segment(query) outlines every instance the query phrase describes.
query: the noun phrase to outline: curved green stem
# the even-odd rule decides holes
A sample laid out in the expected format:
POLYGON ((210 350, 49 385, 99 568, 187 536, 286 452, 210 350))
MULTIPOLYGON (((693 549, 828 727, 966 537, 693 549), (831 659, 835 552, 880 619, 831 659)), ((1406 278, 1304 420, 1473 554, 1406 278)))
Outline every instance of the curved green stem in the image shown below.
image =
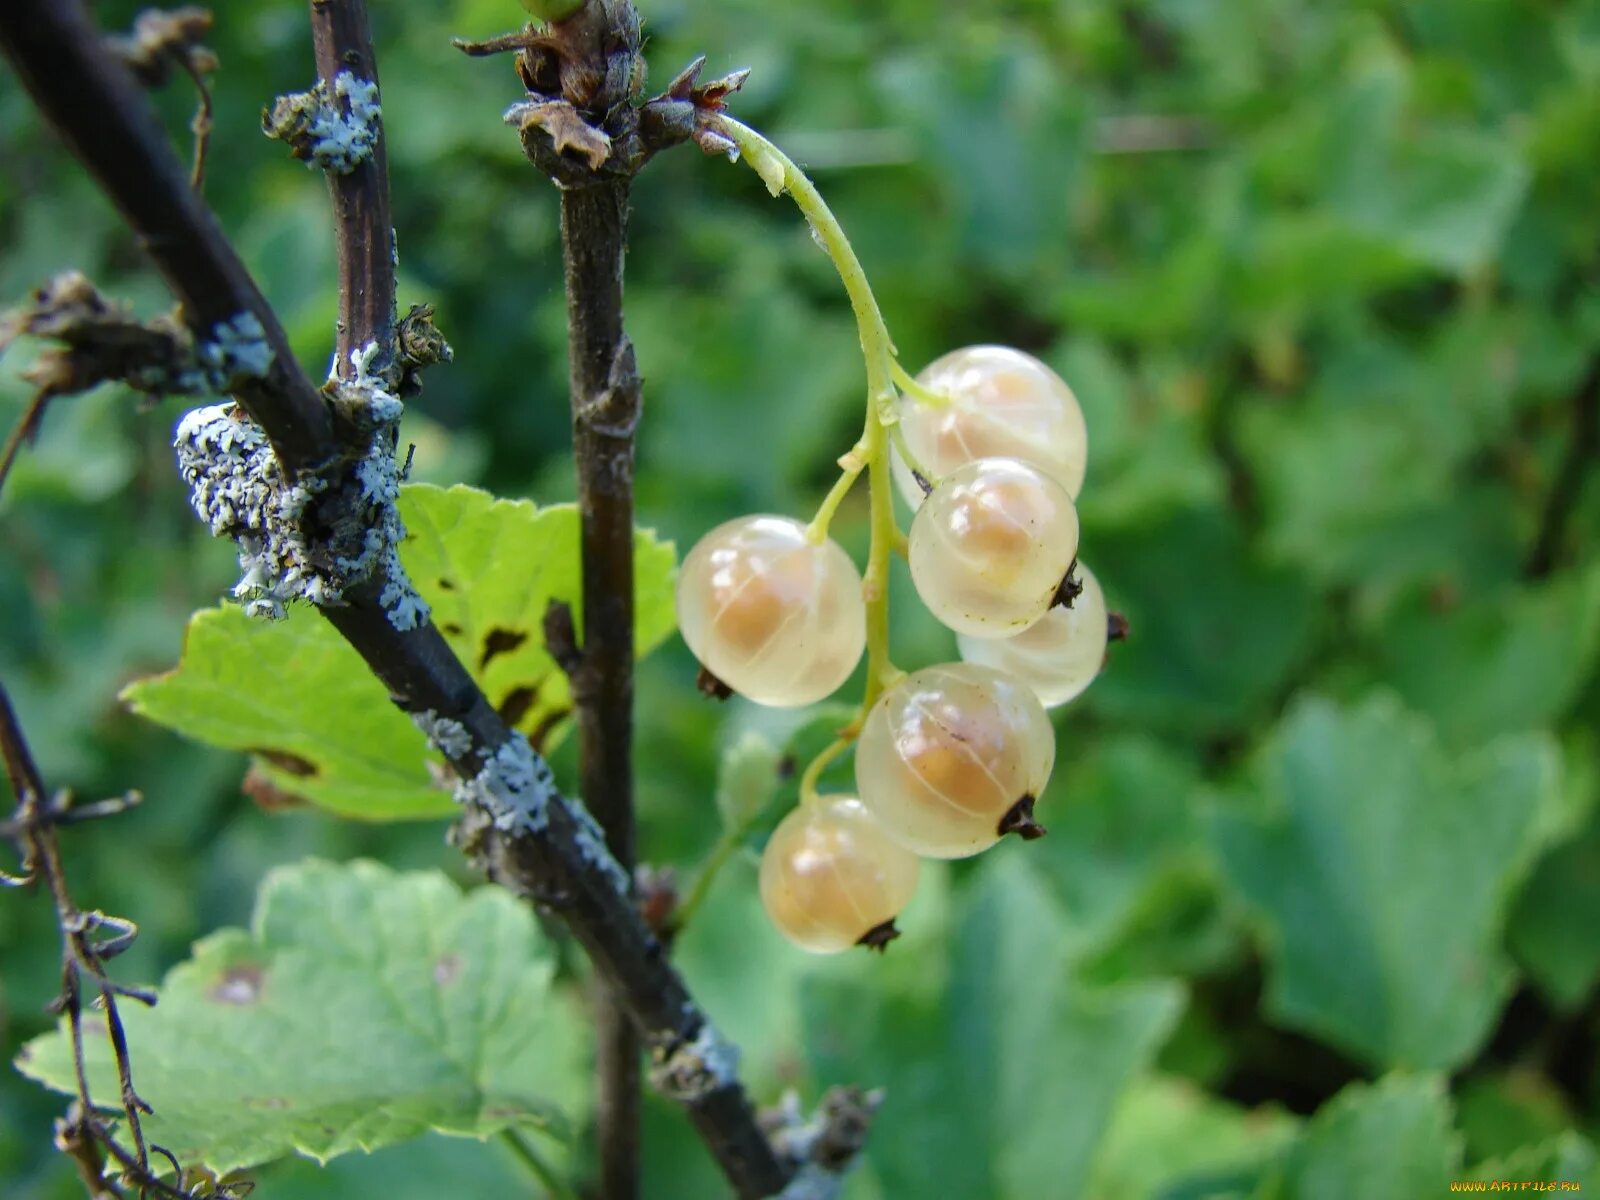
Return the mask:
POLYGON ((831 520, 838 507, 861 473, 869 464, 865 457, 866 443, 864 438, 839 460, 842 473, 825 498, 807 529, 807 537, 813 544, 820 544, 826 539, 831 520))
POLYGON ((822 773, 829 764, 848 748, 858 735, 860 723, 859 719, 842 730, 837 738, 814 757, 801 777, 799 788, 799 798, 802 805, 818 799, 817 785, 822 773))
POLYGON ((891 363, 892 378, 900 389, 921 404, 931 407, 947 407, 951 402, 951 398, 948 394, 934 391, 919 382, 904 369, 896 358, 891 363))
POLYGON ((671 919, 671 929, 675 933, 685 928, 705 901, 718 874, 738 849, 754 822, 752 818, 735 827, 725 828, 705 860, 688 892, 676 907, 671 919))
MULTIPOLYGON (((855 314, 866 367, 868 413, 861 448, 870 482, 871 544, 862 588, 867 611, 868 674, 862 710, 866 712, 885 688, 902 675, 890 661, 888 650, 889 559, 899 532, 894 520, 889 472, 887 431, 897 423, 894 347, 864 271, 839 222, 809 179, 777 146, 751 128, 724 114, 718 121, 718 130, 737 146, 743 159, 761 176, 772 196, 788 191, 838 270, 855 314)), ((816 538, 856 476, 848 474, 837 483, 810 529, 816 538)))

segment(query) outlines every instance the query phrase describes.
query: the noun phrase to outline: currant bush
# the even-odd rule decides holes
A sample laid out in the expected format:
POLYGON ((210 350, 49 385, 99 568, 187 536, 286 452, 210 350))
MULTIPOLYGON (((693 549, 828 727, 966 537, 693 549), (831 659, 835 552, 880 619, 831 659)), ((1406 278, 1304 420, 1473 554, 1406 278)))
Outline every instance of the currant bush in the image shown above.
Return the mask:
POLYGON ((771 835, 761 858, 759 885, 763 907, 776 927, 793 943, 812 953, 835 953, 865 940, 880 940, 915 891, 920 868, 918 857, 891 838, 855 796, 831 795, 804 803, 786 816, 771 835))

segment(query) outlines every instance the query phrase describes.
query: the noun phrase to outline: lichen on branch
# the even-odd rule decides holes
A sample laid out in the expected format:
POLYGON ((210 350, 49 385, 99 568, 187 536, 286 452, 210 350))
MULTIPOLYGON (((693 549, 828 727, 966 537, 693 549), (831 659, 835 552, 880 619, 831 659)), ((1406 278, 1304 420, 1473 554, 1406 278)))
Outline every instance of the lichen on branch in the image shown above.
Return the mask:
POLYGON ((268 137, 285 142, 294 157, 331 173, 347 175, 372 156, 380 135, 381 110, 376 82, 362 79, 349 70, 337 73, 331 89, 322 80, 307 91, 279 96, 262 115, 262 130, 268 137))
POLYGON ((397 508, 400 480, 395 454, 402 403, 385 389, 385 380, 368 372, 378 347, 371 344, 352 356, 353 379, 330 381, 327 390, 356 451, 335 459, 330 468, 289 478, 265 433, 238 408, 228 403, 191 410, 180 422, 174 435, 180 474, 190 489, 191 506, 215 536, 232 538, 238 545, 242 576, 233 593, 253 616, 282 619, 288 603, 299 599, 320 607, 337 606, 351 586, 375 577, 385 580, 379 600, 396 630, 414 629, 428 620, 429 608, 411 586, 396 549, 405 532, 397 508))

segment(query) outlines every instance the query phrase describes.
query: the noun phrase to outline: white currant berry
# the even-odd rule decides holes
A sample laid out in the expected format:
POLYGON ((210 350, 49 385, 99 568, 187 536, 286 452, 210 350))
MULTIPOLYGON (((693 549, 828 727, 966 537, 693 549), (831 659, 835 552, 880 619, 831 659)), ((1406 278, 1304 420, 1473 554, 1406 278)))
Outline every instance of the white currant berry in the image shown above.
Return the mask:
POLYGON ((1041 619, 1019 634, 1000 640, 957 635, 962 660, 991 667, 1017 678, 1032 688, 1046 708, 1060 706, 1080 695, 1098 675, 1104 661, 1108 639, 1108 614, 1103 593, 1093 573, 1080 560, 1075 571, 1082 588, 1070 607, 1055 605, 1041 619))
POLYGON ((782 707, 805 705, 827 697, 849 677, 865 648, 865 613, 859 572, 845 551, 831 540, 811 543, 803 523, 783 516, 751 515, 722 524, 702 538, 683 561, 677 585, 677 616, 685 641, 700 662, 721 682, 755 702, 782 707))
POLYGON ((924 668, 905 677, 881 695, 866 719, 856 750, 856 785, 862 801, 888 833, 919 856, 961 858, 984 850, 1013 828, 1027 837, 1043 832, 1032 821, 1032 806, 1048 781, 1055 757, 1054 731, 1038 697, 1024 683, 986 666, 958 663, 924 668))
MULTIPOLYGON (((1011 457, 1028 461, 1061 484, 1074 499, 1079 495, 1086 471, 1087 431, 1081 408, 1069 386, 1040 359, 1004 346, 981 345, 962 348, 940 357, 917 375, 917 382, 929 391, 949 398, 940 406, 902 395, 899 406, 900 423, 911 455, 936 480, 968 462, 985 457, 1011 457)), ((897 451, 892 460, 897 485, 910 507, 917 508, 925 495, 897 451)))
POLYGON ((812 953, 840 952, 872 935, 867 945, 880 945, 894 934, 887 926, 901 911, 915 891, 920 865, 916 856, 889 836, 856 797, 835 795, 804 803, 786 816, 776 827, 761 857, 759 884, 763 906, 775 926, 793 943, 812 953))
POLYGON ((1079 525, 1075 506, 1063 487, 1036 468, 1017 459, 980 459, 957 468, 940 482, 917 513, 909 535, 909 564, 917 593, 936 618, 957 632, 979 637, 1004 638, 1024 630, 1047 613, 1078 551, 1079 525))

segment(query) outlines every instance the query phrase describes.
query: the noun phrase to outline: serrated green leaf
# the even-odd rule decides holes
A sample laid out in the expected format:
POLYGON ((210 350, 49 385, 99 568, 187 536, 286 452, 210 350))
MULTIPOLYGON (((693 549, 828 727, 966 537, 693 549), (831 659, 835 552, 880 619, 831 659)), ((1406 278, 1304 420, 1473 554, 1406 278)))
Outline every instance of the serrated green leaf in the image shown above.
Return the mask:
POLYGON ((1537 1070, 1527 1067, 1514 1067, 1507 1070, 1478 1071, 1468 1075, 1457 1084, 1454 1097, 1468 1161, 1497 1158, 1552 1139, 1574 1124, 1574 1117, 1558 1085, 1537 1070))
MULTIPOLYGON (((226 928, 196 943, 193 956, 167 974, 157 1007, 121 1006, 139 1091, 154 1108, 144 1132, 186 1162, 224 1173, 296 1152, 319 1160, 396 1143, 432 1131, 481 1139, 511 1126, 562 1134, 583 1104, 585 1025, 552 990, 556 956, 527 907, 501 889, 487 886, 465 895, 440 873, 399 874, 370 861, 342 865, 313 861, 273 872, 262 886, 250 931, 226 928)), ((18 1061, 18 1069, 55 1090, 72 1090, 72 1057, 64 1031, 29 1042, 18 1061)), ((92 1094, 98 1104, 114 1108, 118 1088, 106 1038, 85 1040, 92 1094)))
POLYGON ((802 995, 809 1053, 823 1081, 868 1081, 886 1087, 887 1105, 877 1116, 866 1154, 886 1196, 968 1196, 1007 1200, 1080 1194, 1115 1100, 1170 1030, 1183 1001, 1179 987, 1163 982, 1099 989, 1085 987, 1071 977, 1063 948, 1067 920, 1032 868, 1017 859, 995 854, 985 861, 965 898, 952 952, 948 990, 867 990, 826 979, 811 980, 802 995))
MULTIPOLYGON (((454 810, 450 797, 433 783, 428 764, 442 762, 349 645, 318 614, 297 606, 283 622, 251 620, 235 605, 200 612, 190 620, 182 660, 173 672, 132 683, 121 695, 137 713, 199 741, 252 753, 275 786, 346 817, 380 820, 445 816, 454 810)), ((544 609, 553 598, 569 602, 581 629, 578 514, 571 504, 536 508, 531 502, 499 500, 476 488, 415 485, 402 488, 400 507, 409 532, 400 555, 414 583, 433 608, 433 620, 505 718, 542 747, 558 732, 572 705, 568 680, 546 652, 542 628, 544 609)), ((636 535, 636 644, 640 656, 657 646, 674 628, 672 589, 674 547, 642 531, 636 535)))
POLYGON ((1581 691, 1600 655, 1600 567, 1488 598, 1464 597, 1459 604, 1440 612, 1436 606, 1418 602, 1396 617, 1383 631, 1380 646, 1386 676, 1409 703, 1433 717, 1445 735, 1466 745, 1507 732, 1537 728, 1560 717, 1581 691))
POLYGON ((1292 1139, 1299 1122, 1276 1107, 1247 1110, 1213 1098, 1186 1081, 1153 1074, 1135 1082, 1120 1098, 1097 1156, 1085 1200, 1166 1200, 1175 1193, 1188 1196, 1192 1185, 1258 1171, 1292 1139))
POLYGON ((1580 1133, 1569 1130, 1540 1144, 1520 1148, 1501 1157, 1484 1161, 1467 1173, 1466 1178, 1483 1181, 1540 1181, 1557 1183, 1557 1192, 1588 1192, 1600 1185, 1600 1158, 1593 1144, 1580 1133), (1562 1188, 1562 1184, 1576 1185, 1562 1188))
POLYGON ((1507 738, 1454 760, 1442 753, 1428 724, 1380 695, 1349 709, 1313 698, 1295 707, 1257 767, 1257 787, 1269 810, 1259 815, 1227 810, 1216 814, 1211 832, 1227 878, 1264 919, 1272 970, 1266 1007, 1274 1016, 1376 1064, 1447 1069, 1464 1060, 1480 1044, 1512 983, 1511 968, 1497 945, 1512 885, 1522 877, 1552 823, 1548 812, 1559 803, 1559 758, 1546 737, 1507 738))
POLYGON ((1446 1194, 1450 1180, 1460 1178, 1461 1144, 1451 1125, 1450 1104, 1442 1081, 1436 1077, 1392 1075, 1373 1085, 1352 1084, 1324 1106, 1306 1128, 1302 1138, 1289 1153, 1280 1174, 1258 1193, 1260 1200, 1407 1200, 1446 1194))

